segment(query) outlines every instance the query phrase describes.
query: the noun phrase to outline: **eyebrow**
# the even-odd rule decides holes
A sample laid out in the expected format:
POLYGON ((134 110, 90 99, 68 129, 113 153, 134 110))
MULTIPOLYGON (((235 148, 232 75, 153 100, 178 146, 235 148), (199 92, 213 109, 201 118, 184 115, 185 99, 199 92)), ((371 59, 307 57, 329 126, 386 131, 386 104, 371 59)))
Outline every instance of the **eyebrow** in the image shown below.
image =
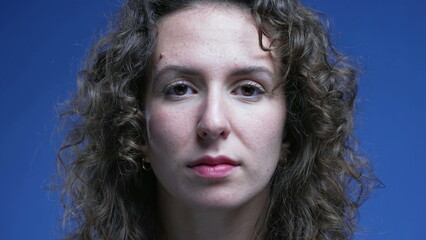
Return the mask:
POLYGON ((153 76, 153 80, 155 80, 159 78, 160 76, 170 72, 175 73, 182 75, 193 76, 200 76, 201 74, 200 72, 194 69, 176 65, 170 65, 166 67, 157 72, 155 72, 153 76))
POLYGON ((270 78, 274 79, 275 77, 275 75, 268 69, 264 67, 256 66, 247 66, 249 67, 244 67, 232 72, 230 76, 233 77, 235 76, 250 75, 262 73, 267 74, 270 78))
MULTIPOLYGON (((159 71, 154 73, 153 80, 157 79, 162 75, 169 73, 169 72, 188 76, 201 76, 202 74, 201 72, 195 69, 177 65, 169 65, 159 71)), ((256 66, 247 66, 245 67, 239 68, 234 71, 231 72, 230 77, 242 76, 246 75, 259 74, 267 74, 269 78, 275 79, 275 75, 268 69, 264 67, 256 66)))

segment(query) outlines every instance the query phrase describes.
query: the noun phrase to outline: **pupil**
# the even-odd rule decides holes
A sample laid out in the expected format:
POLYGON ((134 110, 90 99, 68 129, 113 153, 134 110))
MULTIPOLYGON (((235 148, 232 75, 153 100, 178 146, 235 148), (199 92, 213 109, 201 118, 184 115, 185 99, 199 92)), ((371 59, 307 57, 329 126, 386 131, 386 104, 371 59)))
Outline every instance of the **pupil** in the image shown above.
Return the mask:
POLYGON ((174 87, 174 90, 177 95, 184 95, 187 91, 188 87, 187 89, 187 86, 183 85, 178 85, 174 87))
POLYGON ((254 93, 255 89, 253 87, 249 86, 243 86, 242 89, 242 94, 245 96, 252 96, 254 93))

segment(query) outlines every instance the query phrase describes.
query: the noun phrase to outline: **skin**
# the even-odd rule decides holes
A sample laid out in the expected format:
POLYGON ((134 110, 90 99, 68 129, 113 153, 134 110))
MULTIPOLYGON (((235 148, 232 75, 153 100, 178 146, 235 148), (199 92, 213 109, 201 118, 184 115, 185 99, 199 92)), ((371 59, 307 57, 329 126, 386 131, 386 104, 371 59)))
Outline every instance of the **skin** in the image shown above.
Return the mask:
MULTIPOLYGON (((162 19, 158 27, 158 40, 153 59, 153 77, 148 86, 146 101, 146 111, 148 135, 147 148, 147 157, 159 182, 158 195, 163 223, 168 239, 252 239, 257 220, 261 217, 269 195, 269 182, 279 160, 286 115, 283 89, 277 88, 278 80, 277 60, 268 52, 262 51, 259 46, 257 29, 249 12, 230 6, 204 4, 178 11, 162 19), (240 164, 231 170, 225 177, 213 179, 199 177, 187 164, 206 155, 214 157, 227 156, 240 164)), ((268 46, 267 38, 263 43, 268 46)))

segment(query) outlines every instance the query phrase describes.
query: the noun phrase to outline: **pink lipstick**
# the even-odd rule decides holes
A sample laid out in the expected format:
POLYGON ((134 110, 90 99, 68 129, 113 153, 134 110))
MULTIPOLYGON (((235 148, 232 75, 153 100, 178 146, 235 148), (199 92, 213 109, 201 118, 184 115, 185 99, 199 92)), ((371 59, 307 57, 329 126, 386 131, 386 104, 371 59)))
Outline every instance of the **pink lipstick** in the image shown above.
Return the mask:
POLYGON ((205 178, 223 178, 229 175, 231 171, 239 166, 240 164, 232 159, 225 156, 220 156, 214 157, 208 156, 204 156, 188 164, 188 167, 192 170, 199 176, 205 178))

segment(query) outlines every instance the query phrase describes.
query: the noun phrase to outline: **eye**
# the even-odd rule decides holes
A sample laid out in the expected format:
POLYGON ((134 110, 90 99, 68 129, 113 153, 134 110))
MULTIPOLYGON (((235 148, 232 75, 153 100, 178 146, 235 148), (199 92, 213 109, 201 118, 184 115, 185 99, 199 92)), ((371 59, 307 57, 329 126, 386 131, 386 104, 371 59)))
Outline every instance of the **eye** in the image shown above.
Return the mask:
POLYGON ((176 81, 166 86, 164 90, 163 91, 167 96, 174 97, 182 97, 196 93, 196 91, 192 85, 186 81, 176 81))
POLYGON ((238 84, 236 88, 232 91, 233 94, 241 96, 245 98, 257 98, 266 93, 265 89, 258 83, 257 82, 246 80, 248 81, 243 81, 239 83, 238 84))

